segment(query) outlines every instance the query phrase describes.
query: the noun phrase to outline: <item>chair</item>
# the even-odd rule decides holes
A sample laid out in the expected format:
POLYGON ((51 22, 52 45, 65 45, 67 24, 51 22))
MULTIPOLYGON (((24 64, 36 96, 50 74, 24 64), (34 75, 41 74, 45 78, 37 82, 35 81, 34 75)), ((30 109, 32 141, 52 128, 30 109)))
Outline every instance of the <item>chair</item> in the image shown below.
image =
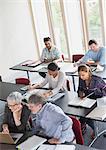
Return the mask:
POLYGON ((73 116, 69 116, 72 120, 73 121, 73 125, 72 128, 74 132, 76 140, 76 143, 79 144, 83 145, 84 144, 84 140, 82 134, 80 121, 76 118, 73 116))
POLYGON ((68 91, 71 91, 70 86, 70 82, 67 78, 66 82, 66 86, 68 91))
POLYGON ((16 84, 20 84, 29 85, 30 81, 29 79, 25 78, 17 78, 15 79, 16 83, 16 84))
POLYGON ((2 82, 2 77, 0 75, 0 82, 2 82))
POLYGON ((76 54, 72 55, 72 63, 76 62, 84 56, 83 54, 76 54))

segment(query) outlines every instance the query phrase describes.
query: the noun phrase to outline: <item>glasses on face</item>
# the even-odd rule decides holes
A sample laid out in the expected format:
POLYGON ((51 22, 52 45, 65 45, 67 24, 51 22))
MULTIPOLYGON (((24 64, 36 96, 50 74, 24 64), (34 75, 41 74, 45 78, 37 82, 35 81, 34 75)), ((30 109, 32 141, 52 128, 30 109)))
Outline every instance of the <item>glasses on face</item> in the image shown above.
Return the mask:
POLYGON ((10 105, 9 103, 8 106, 10 108, 12 108, 18 105, 19 104, 10 105))

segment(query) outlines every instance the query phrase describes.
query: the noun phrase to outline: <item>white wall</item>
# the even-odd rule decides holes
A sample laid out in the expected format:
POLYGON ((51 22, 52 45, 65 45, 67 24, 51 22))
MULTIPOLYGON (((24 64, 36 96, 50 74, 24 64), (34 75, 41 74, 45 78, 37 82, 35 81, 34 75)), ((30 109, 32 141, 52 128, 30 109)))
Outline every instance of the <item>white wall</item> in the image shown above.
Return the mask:
POLYGON ((32 25, 31 16, 29 7, 28 2, 28 0, 0 0, 0 73, 5 81, 11 80, 10 79, 14 71, 8 69, 16 64, 28 59, 33 59, 37 60, 38 58, 38 56, 35 42, 33 30, 32 25))

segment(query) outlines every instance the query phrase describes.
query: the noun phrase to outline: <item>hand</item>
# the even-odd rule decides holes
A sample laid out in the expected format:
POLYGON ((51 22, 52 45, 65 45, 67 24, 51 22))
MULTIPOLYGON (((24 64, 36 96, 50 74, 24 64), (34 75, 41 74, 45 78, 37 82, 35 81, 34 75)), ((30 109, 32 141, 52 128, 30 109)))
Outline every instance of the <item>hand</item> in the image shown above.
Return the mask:
POLYGON ((89 60, 88 59, 87 64, 95 64, 95 61, 91 60, 89 60))
POLYGON ((85 96, 85 93, 83 91, 79 91, 79 96, 82 100, 85 96))
POLYGON ((29 91, 33 90, 39 87, 39 85, 37 84, 33 84, 35 85, 30 85, 28 89, 29 89, 29 91))
POLYGON ((3 125, 3 129, 2 133, 10 134, 9 133, 8 125, 6 124, 3 125))
POLYGON ((46 98, 53 94, 51 90, 50 91, 43 93, 42 96, 46 98))
POLYGON ((60 139, 52 138, 47 141, 51 144, 59 144, 62 143, 58 140, 60 139))

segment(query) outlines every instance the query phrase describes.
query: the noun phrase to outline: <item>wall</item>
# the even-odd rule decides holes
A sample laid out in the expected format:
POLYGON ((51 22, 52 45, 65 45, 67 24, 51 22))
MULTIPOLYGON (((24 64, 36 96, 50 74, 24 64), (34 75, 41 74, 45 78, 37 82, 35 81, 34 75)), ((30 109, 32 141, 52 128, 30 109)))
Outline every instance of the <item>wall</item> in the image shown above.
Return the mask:
POLYGON ((31 17, 30 11, 28 3, 28 0, 0 0, 0 74, 1 74, 4 81, 10 81, 12 78, 12 76, 15 72, 8 69, 16 64, 28 59, 33 59, 38 60, 38 55, 33 31, 31 17))

